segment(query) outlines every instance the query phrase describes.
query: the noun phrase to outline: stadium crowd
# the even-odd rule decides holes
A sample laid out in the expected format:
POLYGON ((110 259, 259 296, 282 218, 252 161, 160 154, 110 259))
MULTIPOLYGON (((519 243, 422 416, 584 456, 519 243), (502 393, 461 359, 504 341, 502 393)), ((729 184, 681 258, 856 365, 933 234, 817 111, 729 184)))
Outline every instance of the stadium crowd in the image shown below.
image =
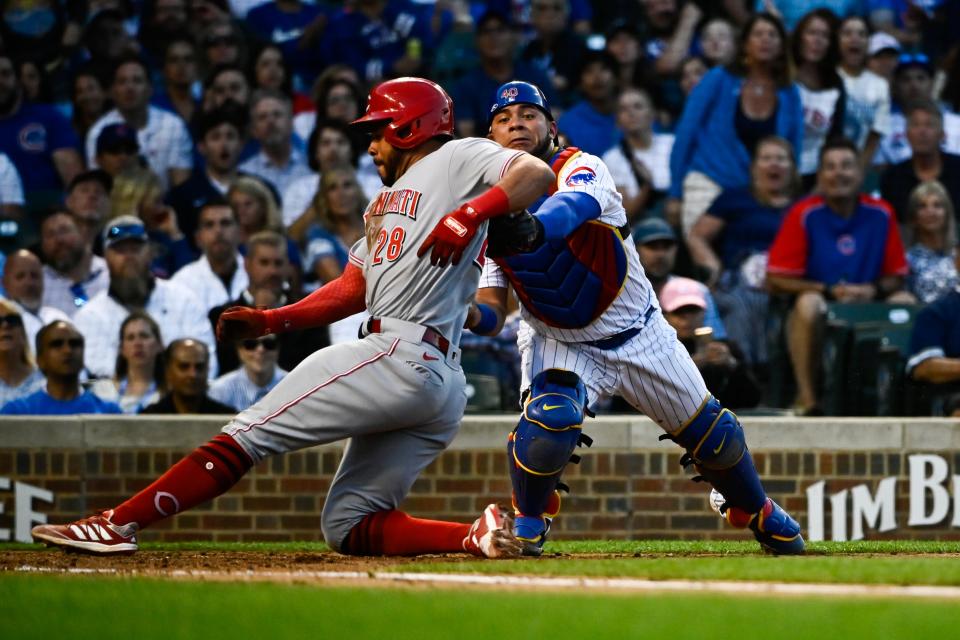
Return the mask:
MULTIPOLYGON (((315 3, 298 0, 37 0, 7 4, 0 16, 0 242, 3 295, 0 305, 0 414, 140 413, 233 413, 257 401, 306 356, 328 343, 354 338, 364 314, 318 329, 218 345, 213 329, 220 312, 232 305, 276 307, 290 302, 341 274, 350 245, 363 236, 363 210, 381 185, 365 144, 346 124, 363 113, 368 88, 386 78, 413 74, 437 80, 453 97, 459 135, 486 135, 493 93, 501 83, 518 78, 541 86, 557 118, 563 141, 603 157, 617 183, 645 270, 655 286, 664 312, 723 404, 745 409, 762 403, 771 366, 791 367, 797 392, 791 406, 798 416, 822 414, 818 385, 823 326, 828 304, 881 301, 918 306, 905 374, 919 384, 960 384, 960 253, 956 250, 960 191, 960 30, 960 0, 367 0, 315 3), (785 314, 786 361, 773 361, 767 329, 773 313, 785 314)), ((463 347, 510 364, 517 350, 510 340, 467 336, 463 347)), ((960 415, 957 397, 946 400, 943 411, 960 415)))

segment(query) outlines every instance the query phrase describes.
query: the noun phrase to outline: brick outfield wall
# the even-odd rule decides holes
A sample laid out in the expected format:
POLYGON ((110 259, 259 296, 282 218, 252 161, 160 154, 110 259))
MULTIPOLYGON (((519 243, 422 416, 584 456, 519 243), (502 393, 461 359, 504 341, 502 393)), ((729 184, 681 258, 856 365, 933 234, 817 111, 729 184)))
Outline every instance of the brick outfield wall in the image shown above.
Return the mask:
MULTIPOLYGON (((569 466, 564 479, 572 488, 553 531, 556 539, 610 538, 617 539, 744 539, 746 535, 725 525, 707 506, 708 485, 692 482, 679 465, 680 451, 596 449, 582 452, 582 464, 569 466)), ((184 541, 189 540, 245 541, 321 540, 319 521, 324 498, 340 458, 340 448, 324 447, 271 458, 258 465, 232 490, 211 503, 155 525, 142 535, 144 540, 184 541)), ((189 449, 99 448, 94 452, 75 449, 6 448, 0 438, 0 476, 47 489, 56 494, 55 504, 34 503, 33 509, 48 514, 50 522, 64 522, 116 504, 147 485, 189 449)), ((950 516, 938 526, 907 528, 908 492, 907 459, 912 451, 878 451, 808 452, 764 450, 754 454, 768 492, 807 526, 805 489, 812 484, 825 479, 827 495, 865 483, 873 494, 882 477, 897 476, 897 531, 882 535, 867 529, 867 539, 893 538, 960 539, 960 529, 950 527, 950 516)), ((489 501, 508 502, 510 488, 503 448, 448 450, 422 474, 402 508, 415 515, 470 522, 489 501)), ((5 513, 0 514, 0 528, 13 529, 14 491, 0 491, 5 513)), ((939 451, 954 473, 960 472, 960 451, 939 451)), ((826 499, 825 528, 829 539, 831 513, 826 499)))

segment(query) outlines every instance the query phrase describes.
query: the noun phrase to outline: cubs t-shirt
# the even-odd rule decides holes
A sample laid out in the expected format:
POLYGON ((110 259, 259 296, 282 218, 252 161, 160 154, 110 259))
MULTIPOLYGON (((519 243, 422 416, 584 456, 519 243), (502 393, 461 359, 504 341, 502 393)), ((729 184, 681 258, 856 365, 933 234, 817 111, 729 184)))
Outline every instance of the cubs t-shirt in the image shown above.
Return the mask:
POLYGON ((9 118, 0 118, 0 152, 6 153, 20 174, 25 192, 64 188, 52 159, 52 152, 66 148, 79 149, 79 142, 68 120, 52 106, 28 103, 23 103, 18 112, 9 118))
POLYGON ((768 272, 775 275, 799 277, 832 285, 841 282, 855 284, 872 282, 883 276, 908 274, 908 265, 894 215, 890 206, 883 200, 861 195, 855 212, 846 219, 831 210, 821 195, 815 195, 799 201, 788 213, 769 251, 768 272))

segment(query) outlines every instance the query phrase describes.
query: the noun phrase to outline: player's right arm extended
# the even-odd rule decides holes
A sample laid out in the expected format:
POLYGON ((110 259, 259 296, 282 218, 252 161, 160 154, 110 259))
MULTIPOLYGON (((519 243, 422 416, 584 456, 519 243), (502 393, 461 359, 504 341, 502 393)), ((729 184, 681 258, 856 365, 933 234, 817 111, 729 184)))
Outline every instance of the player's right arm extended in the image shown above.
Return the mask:
POLYGON ((502 178, 485 192, 462 205, 456 210, 444 216, 419 248, 417 254, 420 258, 429 251, 431 264, 443 267, 449 262, 455 265, 459 263, 464 250, 472 240, 481 222, 528 207, 545 193, 555 179, 554 173, 545 162, 525 153, 520 153, 511 160, 502 178))
POLYGON ((247 307, 233 307, 223 312, 217 326, 217 336, 219 340, 232 340, 250 338, 275 333, 327 325, 364 310, 366 306, 365 299, 365 281, 362 270, 349 261, 342 274, 298 302, 275 309, 264 310, 247 307))

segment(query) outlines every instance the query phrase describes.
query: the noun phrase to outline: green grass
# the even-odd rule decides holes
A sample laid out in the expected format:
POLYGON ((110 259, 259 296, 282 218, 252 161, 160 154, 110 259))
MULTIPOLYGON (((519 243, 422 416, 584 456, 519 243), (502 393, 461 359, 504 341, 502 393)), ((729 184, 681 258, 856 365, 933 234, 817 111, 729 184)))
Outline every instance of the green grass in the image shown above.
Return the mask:
POLYGON ((373 638, 419 639, 440 638, 497 640, 502 638, 589 639, 666 638, 670 640, 706 640, 756 636, 780 640, 809 639, 879 640, 952 637, 960 623, 960 609, 955 602, 824 598, 773 598, 718 596, 703 594, 618 594, 503 592, 485 590, 389 589, 334 588, 295 584, 180 582, 137 579, 100 580, 84 577, 0 575, 0 637, 23 639, 131 637, 137 640, 280 638, 358 639, 373 638))

